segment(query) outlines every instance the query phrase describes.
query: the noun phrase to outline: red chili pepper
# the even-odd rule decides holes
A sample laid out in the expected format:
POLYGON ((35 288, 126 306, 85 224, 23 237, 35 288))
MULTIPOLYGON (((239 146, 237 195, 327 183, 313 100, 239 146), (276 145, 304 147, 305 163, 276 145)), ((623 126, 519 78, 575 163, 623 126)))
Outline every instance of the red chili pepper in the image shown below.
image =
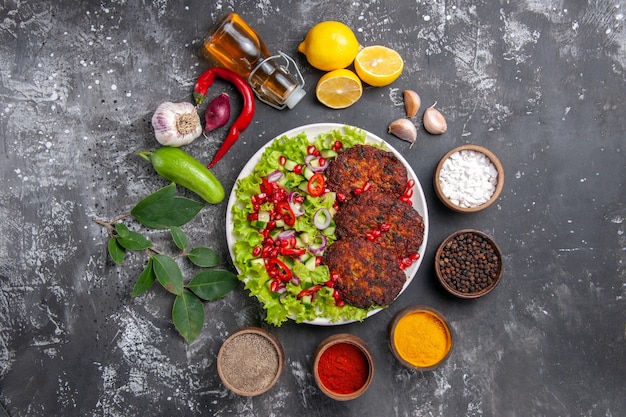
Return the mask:
POLYGON ((229 69, 219 67, 215 67, 208 70, 201 74, 195 84, 193 93, 196 104, 199 105, 205 100, 208 89, 214 82, 215 76, 230 82, 234 85, 242 96, 243 100, 243 107, 240 113, 232 125, 222 145, 208 166, 208 169, 212 167, 223 157, 236 141, 240 135, 251 123, 255 110, 254 95, 252 89, 245 79, 229 69))
POLYGON ((314 294, 322 288, 322 285, 315 285, 311 287, 306 289, 301 290, 297 295, 297 299, 301 299, 303 296, 312 295, 314 294))
POLYGON ((305 254, 307 250, 300 248, 288 248, 287 247, 279 249, 280 254, 286 256, 300 256, 305 254))
POLYGON ((292 273, 288 266, 277 258, 270 258, 267 262, 267 269, 274 272, 272 275, 277 278, 284 282, 290 281, 292 277, 292 273))
POLYGON ((286 225, 290 226, 294 225, 296 221, 296 217, 293 211, 287 202, 282 201, 276 204, 276 209, 277 213, 281 216, 286 225))
POLYGON ((324 176, 320 173, 316 173, 309 179, 307 187, 309 194, 315 197, 319 196, 323 194, 325 190, 325 183, 324 176))

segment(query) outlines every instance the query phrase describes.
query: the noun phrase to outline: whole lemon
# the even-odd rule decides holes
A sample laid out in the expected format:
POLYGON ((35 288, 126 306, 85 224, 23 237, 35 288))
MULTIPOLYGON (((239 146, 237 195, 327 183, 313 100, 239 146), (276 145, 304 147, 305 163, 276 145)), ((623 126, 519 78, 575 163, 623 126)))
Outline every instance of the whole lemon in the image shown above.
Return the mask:
POLYGON ((317 24, 310 29, 305 38, 298 46, 298 50, 305 55, 309 64, 318 69, 325 71, 331 71, 337 69, 345 68, 353 62, 359 50, 359 42, 351 29, 343 23, 336 21, 324 21, 317 24))

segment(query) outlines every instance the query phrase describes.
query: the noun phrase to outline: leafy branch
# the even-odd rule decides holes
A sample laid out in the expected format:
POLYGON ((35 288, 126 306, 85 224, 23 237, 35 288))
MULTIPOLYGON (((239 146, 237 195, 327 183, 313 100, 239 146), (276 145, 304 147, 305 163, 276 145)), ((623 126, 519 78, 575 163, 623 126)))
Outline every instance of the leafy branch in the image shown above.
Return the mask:
POLYGON ((109 234, 108 252, 115 264, 122 265, 128 251, 145 251, 148 257, 148 263, 138 277, 131 293, 133 297, 140 296, 152 287, 155 281, 159 282, 164 289, 175 295, 172 313, 172 319, 177 330, 183 337, 187 343, 192 343, 200 333, 204 323, 204 311, 203 302, 219 299, 233 290, 239 282, 235 274, 227 270, 215 269, 219 264, 219 256, 213 249, 206 247, 190 247, 189 238, 180 227, 193 219, 198 212, 204 207, 202 203, 176 195, 176 185, 172 183, 143 199, 132 208, 130 213, 119 216, 110 221, 95 220, 96 223, 106 228, 109 234), (160 230, 169 230, 172 240, 181 253, 174 256, 169 255, 154 247, 150 240, 140 233, 129 229, 122 221, 131 217, 145 227, 160 230), (198 273, 186 284, 176 258, 186 258, 197 267, 207 268, 198 273))

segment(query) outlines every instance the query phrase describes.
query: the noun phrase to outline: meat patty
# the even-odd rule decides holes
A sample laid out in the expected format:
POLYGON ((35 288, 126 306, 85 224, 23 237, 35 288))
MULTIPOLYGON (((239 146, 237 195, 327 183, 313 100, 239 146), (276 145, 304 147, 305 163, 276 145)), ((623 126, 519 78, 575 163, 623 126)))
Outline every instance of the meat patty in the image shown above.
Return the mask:
POLYGON ((357 307, 364 308, 389 305, 399 294, 406 280, 406 274, 400 269, 398 261, 393 252, 386 249, 364 238, 358 237, 338 240, 328 248, 323 256, 323 263, 327 265, 331 274, 339 275, 334 287, 339 292, 346 303, 357 307))
POLYGON ((365 192, 354 197, 340 208, 334 217, 336 225, 336 232, 339 239, 355 236, 365 237, 368 233, 379 231, 379 236, 374 237, 374 242, 386 249, 393 251, 397 259, 405 258, 417 253, 424 239, 424 224, 422 216, 409 204, 379 193, 365 192))
POLYGON ((407 172, 405 167, 399 159, 391 152, 385 151, 375 147, 366 145, 356 145, 341 152, 335 159, 331 161, 326 171, 327 181, 327 187, 331 190, 343 194, 348 200, 352 195, 352 191, 356 188, 363 188, 368 181, 371 186, 371 191, 387 194, 390 198, 397 198, 404 193, 407 183, 407 172))

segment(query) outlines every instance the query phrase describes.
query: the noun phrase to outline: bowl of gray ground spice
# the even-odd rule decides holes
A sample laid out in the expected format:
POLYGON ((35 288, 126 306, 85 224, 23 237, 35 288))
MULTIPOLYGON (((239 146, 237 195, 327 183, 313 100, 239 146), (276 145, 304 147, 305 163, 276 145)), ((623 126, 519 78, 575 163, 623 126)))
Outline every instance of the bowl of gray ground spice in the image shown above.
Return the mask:
POLYGON ((500 249, 493 239, 484 233, 473 229, 465 229, 456 232, 447 237, 437 249, 435 257, 435 270, 439 281, 448 292, 460 298, 476 298, 486 295, 494 289, 501 279, 503 274, 502 254, 500 249))
POLYGON ((272 388, 279 379, 284 367, 284 351, 281 344, 277 338, 269 332, 263 329, 255 327, 244 327, 235 332, 224 341, 218 353, 217 360, 218 373, 225 386, 236 394, 244 396, 254 396, 262 394, 272 388))
POLYGON ((502 190, 504 182, 504 169, 497 156, 487 149, 478 145, 466 144, 452 149, 441 158, 436 168, 433 181, 436 193, 444 205, 457 212, 464 213, 470 213, 482 210, 490 206, 499 196, 502 190))

